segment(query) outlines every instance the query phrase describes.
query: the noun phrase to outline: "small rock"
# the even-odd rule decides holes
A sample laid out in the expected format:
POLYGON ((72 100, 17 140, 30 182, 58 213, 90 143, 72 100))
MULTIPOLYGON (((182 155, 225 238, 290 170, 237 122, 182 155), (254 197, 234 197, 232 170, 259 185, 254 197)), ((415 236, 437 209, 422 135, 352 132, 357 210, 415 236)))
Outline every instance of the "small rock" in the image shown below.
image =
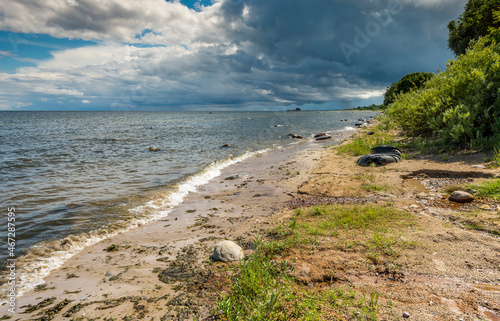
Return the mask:
POLYGON ((489 210, 492 208, 488 205, 482 205, 480 208, 484 210, 489 210))
POLYGON ((374 131, 370 131, 365 135, 373 135, 376 133, 374 131))
POLYGON ((425 198, 429 196, 425 193, 423 192, 422 192, 418 194, 419 199, 420 198, 425 198))
POLYGON ((320 133, 315 135, 314 134, 314 138, 318 138, 317 137, 328 135, 325 133, 320 133))
POLYGON ((236 175, 232 175, 225 178, 225 180, 234 180, 239 178, 245 175, 241 174, 234 174, 236 175))
POLYGON ((410 314, 409 313, 405 311, 403 314, 403 318, 409 318, 410 316, 410 314))
POLYGON ((485 169, 487 168, 483 165, 471 165, 471 168, 485 169))
POLYGON ((219 243, 215 246, 214 251, 211 257, 212 260, 217 261, 225 262, 234 261, 240 260, 244 258, 244 253, 240 246, 235 243, 231 241, 226 240, 219 243))
POLYGON ((410 205, 409 208, 412 209, 417 209, 420 207, 418 205, 414 204, 412 205, 410 205))
POLYGON ((162 150, 159 148, 150 147, 149 146, 148 151, 150 151, 157 152, 162 150))
POLYGON ((450 195, 449 199, 450 201, 460 203, 466 203, 474 201, 475 198, 470 194, 466 192, 462 191, 455 191, 450 195))
POLYGON ((323 140, 330 139, 333 137, 330 135, 324 134, 326 135, 316 137, 315 139, 318 140, 323 140))
POLYGON ((219 147, 224 148, 228 148, 232 146, 229 144, 225 144, 219 147))

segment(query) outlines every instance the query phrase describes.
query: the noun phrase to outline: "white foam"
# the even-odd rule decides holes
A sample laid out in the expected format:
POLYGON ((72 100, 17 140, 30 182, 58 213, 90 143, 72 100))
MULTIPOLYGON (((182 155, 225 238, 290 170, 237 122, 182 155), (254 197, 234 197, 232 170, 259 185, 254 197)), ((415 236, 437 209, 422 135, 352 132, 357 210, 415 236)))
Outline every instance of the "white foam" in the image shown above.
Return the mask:
POLYGON ((109 232, 97 232, 89 233, 88 236, 81 237, 81 240, 71 242, 71 247, 62 251, 55 251, 40 257, 24 266, 18 275, 19 279, 17 296, 21 296, 38 285, 43 284, 45 279, 51 271, 59 268, 69 259, 87 247, 94 245, 101 241, 114 236, 120 233, 128 231, 137 227, 166 217, 172 211, 174 207, 179 205, 189 193, 196 192, 198 187, 208 183, 212 179, 220 175, 222 169, 254 156, 265 153, 271 149, 267 149, 254 152, 248 152, 242 155, 232 158, 214 162, 210 164, 201 171, 188 178, 174 187, 170 193, 163 197, 150 201, 143 205, 129 210, 133 213, 140 214, 144 217, 133 220, 127 227, 109 232))
POLYGON ((346 130, 356 130, 356 128, 351 126, 347 126, 343 129, 346 130))

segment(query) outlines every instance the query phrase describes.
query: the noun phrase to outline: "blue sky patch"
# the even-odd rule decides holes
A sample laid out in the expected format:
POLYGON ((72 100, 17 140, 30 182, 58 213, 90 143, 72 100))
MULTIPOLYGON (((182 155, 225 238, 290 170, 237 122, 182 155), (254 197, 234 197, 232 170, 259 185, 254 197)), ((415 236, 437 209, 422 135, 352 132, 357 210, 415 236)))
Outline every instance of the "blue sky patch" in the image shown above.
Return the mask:
POLYGON ((0 71, 10 73, 14 72, 17 68, 31 66, 35 66, 38 61, 49 59, 52 57, 51 52, 98 44, 96 42, 65 38, 61 39, 42 34, 35 34, 15 33, 7 31, 0 31, 0 71))

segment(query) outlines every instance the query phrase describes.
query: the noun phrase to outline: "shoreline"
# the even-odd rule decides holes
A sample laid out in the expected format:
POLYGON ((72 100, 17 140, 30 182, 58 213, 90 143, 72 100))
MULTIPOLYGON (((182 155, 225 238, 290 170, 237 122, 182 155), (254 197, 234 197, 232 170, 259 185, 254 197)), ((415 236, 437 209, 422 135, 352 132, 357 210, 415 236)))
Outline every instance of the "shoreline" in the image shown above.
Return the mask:
MULTIPOLYGON (((336 232, 325 237, 314 234, 314 245, 293 248, 272 260, 292 262, 290 274, 295 278, 292 293, 321 298, 321 291, 341 291, 351 293, 357 302, 376 292, 376 312, 384 319, 399 319, 406 314, 417 320, 497 320, 500 316, 500 220, 500 202, 489 199, 477 198, 471 205, 459 206, 447 200, 447 189, 462 184, 480 183, 500 174, 500 169, 489 169, 481 165, 484 155, 416 155, 404 158, 401 162, 380 167, 356 167, 356 156, 339 155, 335 148, 322 148, 336 142, 328 141, 309 141, 248 159, 222 170, 220 175, 189 195, 164 219, 116 236, 91 247, 67 261, 61 269, 52 272, 45 287, 19 298, 17 306, 33 312, 15 315, 15 321, 50 316, 49 320, 135 320, 139 319, 178 320, 208 320, 220 294, 226 293, 239 268, 238 263, 212 263, 209 258, 216 243, 224 239, 235 241, 243 248, 247 258, 252 256, 259 240, 267 240, 270 231, 278 228, 285 232, 291 221, 299 218, 292 208, 299 207, 306 222, 322 217, 305 215, 308 206, 330 202, 343 206, 387 208, 405 218, 402 222, 392 221, 380 231, 336 232), (375 236, 395 244, 386 244, 375 257, 369 248, 375 236)), ((355 315, 361 310, 353 300, 352 306, 341 307, 339 311, 327 311, 323 317, 327 320, 355 315)), ((366 137, 368 129, 355 132, 354 137, 366 137)), ((280 242, 274 235, 271 242, 280 242)))
MULTIPOLYGON (((57 301, 67 299, 73 303, 109 299, 108 290, 113 292, 112 297, 123 297, 151 291, 162 296, 175 293, 172 289, 155 290, 159 282, 157 276, 150 271, 163 266, 157 260, 160 253, 169 252, 168 258, 162 256, 163 260, 172 260, 185 246, 192 246, 202 239, 210 239, 204 246, 212 247, 216 240, 231 239, 236 229, 233 225, 239 220, 259 223, 259 216, 264 218, 281 207, 291 197, 299 183, 314 164, 313 158, 318 159, 322 151, 321 146, 332 144, 331 140, 324 142, 309 141, 290 145, 285 148, 272 149, 262 153, 256 152, 242 160, 221 169, 219 175, 194 189, 188 190, 182 201, 171 209, 167 216, 125 231, 121 231, 117 234, 82 249, 65 261, 62 265, 47 274, 44 285, 36 287, 42 291, 30 290, 17 299, 18 314, 13 315, 22 319, 34 317, 39 311, 33 314, 19 314, 21 306, 34 305, 41 300, 57 296, 57 301), (126 274, 131 274, 133 269, 139 284, 129 284, 135 282, 126 282, 117 286, 118 281, 112 282, 105 280, 117 277, 112 280, 124 279, 126 274), (114 259, 110 258, 115 252, 120 254, 120 258, 114 259), (224 180, 236 174, 242 175, 232 180, 224 180), (90 261, 93 268, 84 268, 90 261), (284 184, 274 186, 277 181, 284 184), (108 252, 110 245, 114 249, 108 252)), ((0 315, 7 314, 7 311, 0 311, 0 315)), ((203 259, 209 259, 207 254, 203 259)), ((5 304, 1 309, 6 310, 5 304)), ((338 136, 337 141, 343 138, 338 136)))

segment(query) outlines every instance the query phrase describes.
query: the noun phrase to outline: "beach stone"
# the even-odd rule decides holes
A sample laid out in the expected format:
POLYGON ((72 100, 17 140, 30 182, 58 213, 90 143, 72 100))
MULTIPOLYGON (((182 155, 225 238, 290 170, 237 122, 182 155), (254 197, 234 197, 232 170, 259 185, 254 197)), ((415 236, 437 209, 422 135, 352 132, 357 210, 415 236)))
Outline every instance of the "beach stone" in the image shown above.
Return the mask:
POLYGON ((322 140, 331 139, 332 137, 332 136, 325 134, 326 135, 316 137, 316 140, 322 140))
POLYGON ((213 253, 211 257, 212 260, 217 261, 225 262, 234 261, 240 260, 244 258, 244 253, 240 246, 233 242, 228 240, 224 240, 216 245, 213 253))
POLYGON ((303 137, 299 135, 290 133, 290 134, 287 135, 291 138, 302 139, 303 137))
POLYGON ((232 175, 225 178, 224 180, 234 180, 239 178, 245 175, 243 174, 234 174, 236 175, 232 175))
POLYGON ((228 148, 232 146, 229 144, 225 144, 220 147, 222 148, 228 148))
POLYGON ((403 318, 409 318, 410 316, 410 314, 409 313, 405 311, 403 314, 403 318))
POLYGON ((492 208, 488 205, 482 205, 480 208, 484 210, 489 210, 492 208))
POLYGON ((365 135, 373 135, 376 133, 374 131, 370 131, 365 135))
POLYGON ((450 195, 449 199, 450 201, 460 203, 466 203, 474 201, 475 198, 469 193, 462 191, 455 191, 450 195))
POLYGON ((314 134, 314 138, 318 138, 317 137, 328 135, 325 133, 320 133, 315 135, 314 134))

